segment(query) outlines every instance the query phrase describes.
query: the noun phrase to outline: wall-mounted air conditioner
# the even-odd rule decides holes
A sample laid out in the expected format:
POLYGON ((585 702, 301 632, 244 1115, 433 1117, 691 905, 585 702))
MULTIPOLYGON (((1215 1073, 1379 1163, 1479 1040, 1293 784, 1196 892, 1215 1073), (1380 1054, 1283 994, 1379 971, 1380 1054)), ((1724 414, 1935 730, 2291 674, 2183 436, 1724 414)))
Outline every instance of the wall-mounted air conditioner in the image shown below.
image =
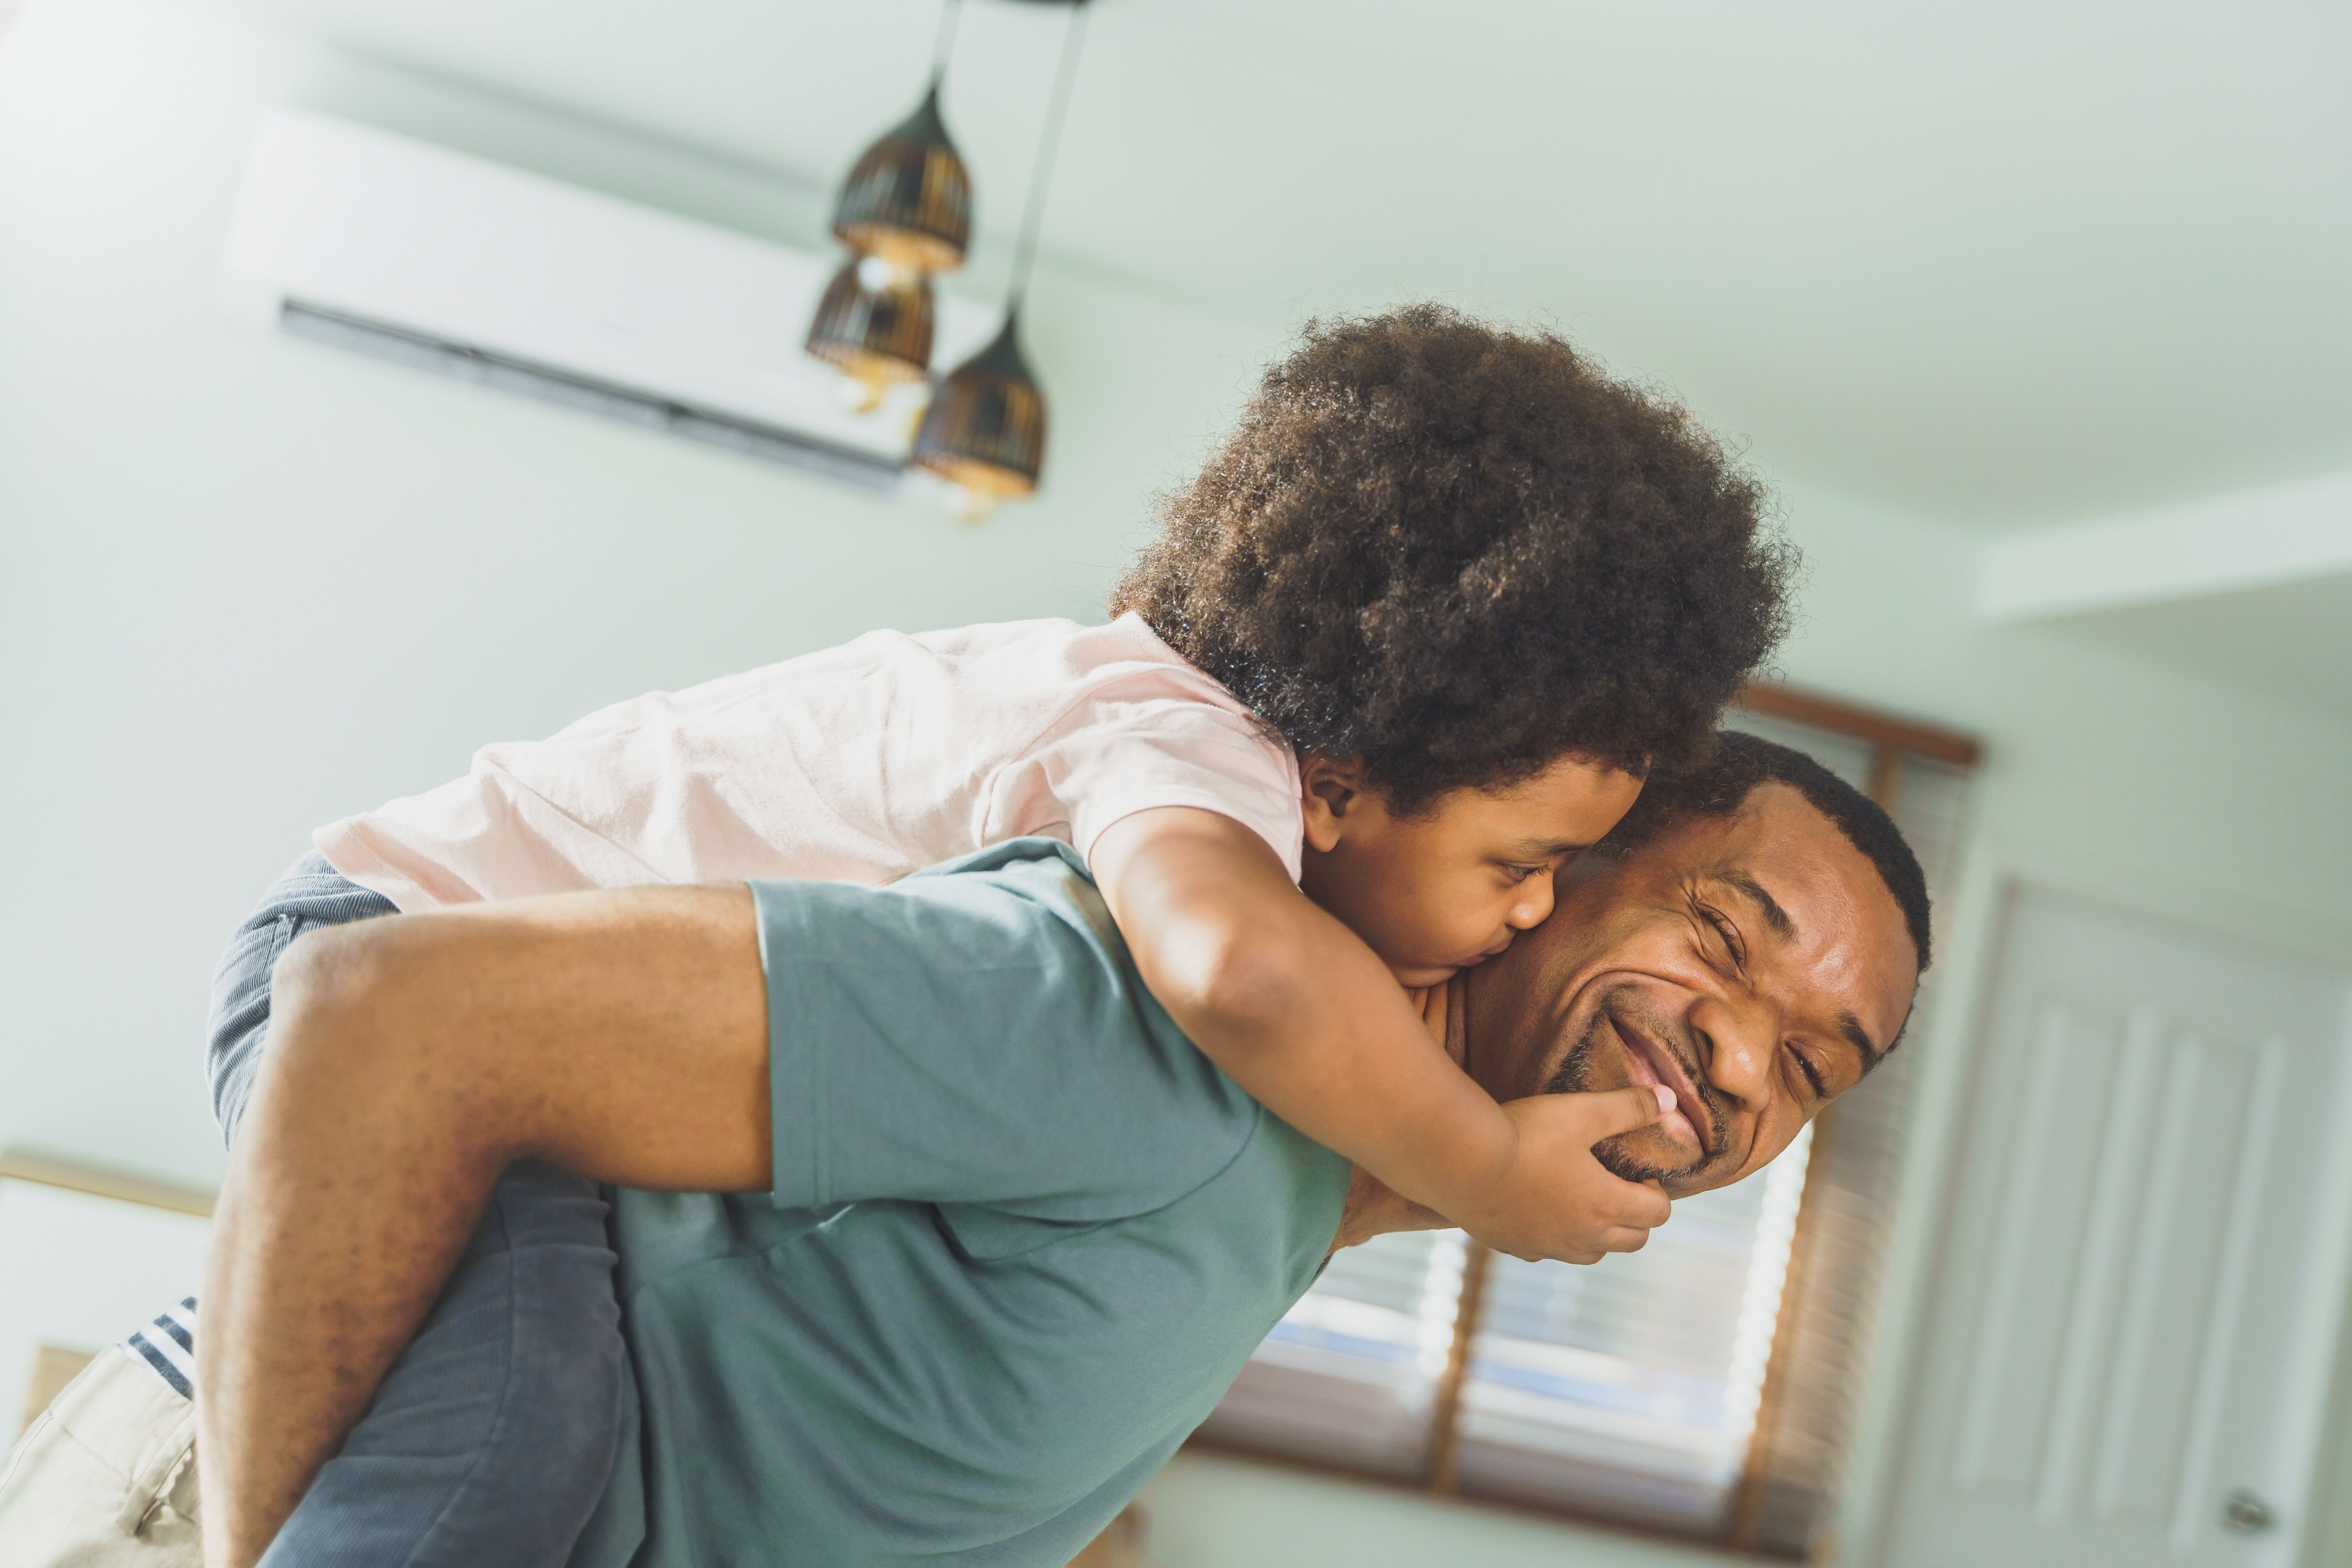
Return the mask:
MULTIPOLYGON (((898 484, 911 434, 913 388, 861 415, 843 404, 836 372, 805 353, 802 341, 835 261, 311 111, 268 112, 257 129, 226 244, 227 298, 238 310, 286 331, 656 428, 884 489, 898 484)), ((934 362, 956 364, 989 342, 1002 323, 999 309, 940 298, 934 362)))

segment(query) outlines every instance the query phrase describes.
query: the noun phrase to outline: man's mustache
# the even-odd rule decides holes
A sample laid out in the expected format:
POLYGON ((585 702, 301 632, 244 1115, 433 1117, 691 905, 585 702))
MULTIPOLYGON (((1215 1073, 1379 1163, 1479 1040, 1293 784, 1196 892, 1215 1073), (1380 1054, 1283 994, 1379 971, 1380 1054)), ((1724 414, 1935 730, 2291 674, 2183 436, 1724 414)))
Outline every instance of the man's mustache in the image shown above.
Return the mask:
POLYGON ((1583 1032, 1547 1083, 1545 1092, 1591 1092, 1595 1062, 1607 1044, 1618 1037, 1612 1020, 1622 1018, 1630 1030, 1653 1039, 1676 1058, 1708 1113, 1709 1136, 1699 1158, 1683 1164, 1664 1166, 1633 1154, 1627 1145, 1638 1133, 1619 1134, 1594 1146, 1593 1154, 1604 1168, 1626 1181, 1672 1180, 1693 1175, 1721 1158, 1729 1148, 1733 1108, 1728 1099, 1708 1080, 1696 1047, 1682 1021, 1655 1015, 1646 1005, 1638 987, 1629 984, 1613 988, 1601 996, 1583 1032))

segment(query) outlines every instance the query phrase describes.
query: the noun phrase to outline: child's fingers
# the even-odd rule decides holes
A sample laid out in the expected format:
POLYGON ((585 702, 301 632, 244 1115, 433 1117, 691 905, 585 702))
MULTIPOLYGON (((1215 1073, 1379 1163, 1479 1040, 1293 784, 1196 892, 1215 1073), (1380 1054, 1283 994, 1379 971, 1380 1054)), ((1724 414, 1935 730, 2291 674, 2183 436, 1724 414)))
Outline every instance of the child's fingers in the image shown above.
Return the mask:
MULTIPOLYGON (((1588 1266, 1598 1263, 1610 1253, 1632 1253, 1643 1249, 1650 1237, 1650 1226, 1613 1226, 1605 1229, 1589 1247, 1566 1250, 1559 1255, 1560 1260, 1572 1264, 1588 1266)), ((1545 1261, 1544 1257, 1520 1255, 1525 1261, 1545 1261)))
POLYGON ((1600 1249, 1604 1252, 1628 1253, 1639 1251, 1645 1246, 1651 1235, 1652 1227, 1647 1226, 1615 1226, 1604 1232, 1599 1243, 1600 1249))
POLYGON ((1654 1123, 1676 1104, 1673 1091, 1662 1086, 1639 1085, 1576 1097, 1586 1102, 1594 1142, 1654 1123))
MULTIPOLYGON (((1560 1253, 1556 1262, 1576 1262, 1580 1265, 1594 1265, 1610 1253, 1560 1253)), ((1552 1262, 1552 1258, 1545 1258, 1541 1252, 1532 1258, 1525 1253, 1511 1253, 1521 1262, 1552 1262)))
POLYGON ((1660 1086, 1632 1085, 1622 1089, 1591 1092, 1546 1093, 1506 1102, 1504 1110, 1544 1147, 1555 1149, 1568 1143, 1585 1148, 1601 1141, 1655 1122, 1676 1103, 1672 1091, 1660 1086))
POLYGON ((1638 1227, 1644 1231, 1667 1222, 1672 1213, 1671 1200, 1654 1184, 1623 1183, 1611 1211, 1600 1216, 1607 1223, 1622 1227, 1638 1227))

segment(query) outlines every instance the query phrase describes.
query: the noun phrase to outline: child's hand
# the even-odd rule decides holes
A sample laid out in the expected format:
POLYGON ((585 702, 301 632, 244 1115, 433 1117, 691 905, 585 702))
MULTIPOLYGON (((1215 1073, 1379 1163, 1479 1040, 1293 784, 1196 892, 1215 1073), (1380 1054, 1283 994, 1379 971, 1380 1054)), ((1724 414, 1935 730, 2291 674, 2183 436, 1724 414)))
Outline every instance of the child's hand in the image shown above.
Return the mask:
POLYGON ((1671 1205, 1657 1183, 1629 1183, 1605 1169, 1591 1152, 1594 1143, 1658 1121, 1671 1091, 1640 1085, 1599 1093, 1539 1095, 1509 1102, 1502 1107, 1518 1139, 1511 1165, 1481 1203, 1477 1215, 1453 1215, 1475 1239, 1498 1251, 1531 1261, 1556 1259, 1580 1264, 1596 1263, 1605 1252, 1633 1252, 1644 1246, 1651 1229, 1670 1218, 1671 1205))

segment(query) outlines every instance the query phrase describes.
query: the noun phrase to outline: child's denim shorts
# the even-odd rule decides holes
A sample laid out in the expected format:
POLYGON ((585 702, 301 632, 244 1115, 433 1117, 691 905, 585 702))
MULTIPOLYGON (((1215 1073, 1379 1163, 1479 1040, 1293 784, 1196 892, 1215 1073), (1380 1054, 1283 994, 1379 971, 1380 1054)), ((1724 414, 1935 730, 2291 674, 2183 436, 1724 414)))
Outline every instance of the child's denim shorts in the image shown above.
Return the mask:
MULTIPOLYGON (((621 1423, 623 1360, 604 1201, 592 1182, 531 1161, 506 1173, 445 1292, 337 1456, 329 1462, 265 1558, 261 1568, 554 1568, 564 1562, 609 1479, 621 1423)), ((314 852, 294 864, 236 934, 216 974, 210 1026, 208 1067, 218 1119, 232 1143, 268 1043, 272 970, 288 945, 309 929, 395 913, 389 900, 351 883, 314 852)))

